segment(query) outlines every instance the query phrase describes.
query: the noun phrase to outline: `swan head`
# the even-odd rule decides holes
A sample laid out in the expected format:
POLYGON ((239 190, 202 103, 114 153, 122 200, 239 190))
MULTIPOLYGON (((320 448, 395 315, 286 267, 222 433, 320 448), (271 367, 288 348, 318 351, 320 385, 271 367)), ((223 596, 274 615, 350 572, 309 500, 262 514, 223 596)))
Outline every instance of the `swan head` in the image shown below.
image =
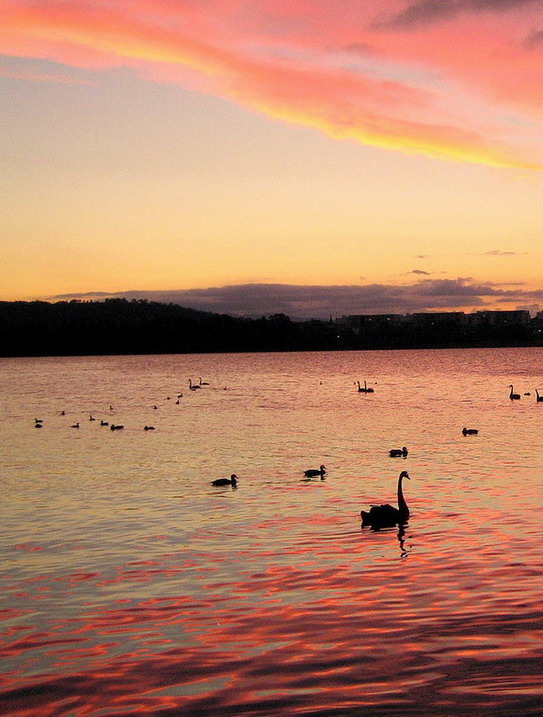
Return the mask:
POLYGON ((322 471, 326 470, 326 468, 322 463, 320 466, 320 470, 322 471))
POLYGON ((410 479, 410 477, 407 471, 402 471, 399 477, 401 478, 405 478, 410 479))

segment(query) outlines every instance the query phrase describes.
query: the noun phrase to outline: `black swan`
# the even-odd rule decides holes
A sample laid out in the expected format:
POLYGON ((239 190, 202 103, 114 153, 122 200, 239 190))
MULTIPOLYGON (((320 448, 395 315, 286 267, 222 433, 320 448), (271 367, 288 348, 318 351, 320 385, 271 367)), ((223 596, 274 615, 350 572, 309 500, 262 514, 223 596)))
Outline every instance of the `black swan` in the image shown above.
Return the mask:
POLYGON ((512 400, 520 400, 521 398, 520 394, 516 393, 513 392, 513 385, 511 384, 510 386, 509 384, 510 390, 509 398, 512 400))
POLYGON ((223 486, 230 485, 233 487, 237 487, 237 476, 233 473, 230 478, 223 478, 217 479, 211 482, 211 485, 216 486, 223 486))
POLYGON ((403 496, 402 485, 403 478, 410 478, 407 471, 402 471, 399 476, 397 492, 398 498, 398 509, 388 504, 376 506, 372 506, 369 512, 365 511, 361 511, 362 527, 371 526, 375 531, 381 528, 392 527, 396 525, 402 525, 406 523, 410 514, 407 504, 403 496))
POLYGON ((199 377, 199 385, 202 386, 206 386, 210 385, 209 382, 205 381, 202 380, 202 377, 199 377))
POLYGON ((155 430, 155 426, 145 425, 144 428, 145 431, 154 430, 155 430))
POLYGON ((540 395, 537 388, 535 389, 536 395, 536 402, 543 402, 543 395, 540 395))
POLYGON ((367 383, 368 382, 364 381, 364 387, 361 387, 360 381, 357 381, 358 387, 358 392, 365 393, 373 393, 375 389, 367 387, 367 383))
POLYGON ((408 453, 408 449, 405 446, 400 449, 391 449, 389 452, 389 456, 392 457, 407 457, 408 453))
POLYGON ((304 472, 304 476, 309 477, 307 478, 318 476, 323 476, 326 472, 326 468, 324 465, 320 465, 320 469, 309 469, 305 471, 304 472))
POLYGON ((478 434, 478 429, 469 429, 465 427, 462 429, 462 433, 464 436, 469 435, 474 435, 478 434))
POLYGON ((75 424, 71 425, 71 428, 74 428, 79 429, 79 422, 78 422, 75 424))
POLYGON ((195 391, 196 390, 201 389, 201 386, 197 384, 193 384, 192 381, 192 379, 189 379, 189 388, 191 391, 195 391))

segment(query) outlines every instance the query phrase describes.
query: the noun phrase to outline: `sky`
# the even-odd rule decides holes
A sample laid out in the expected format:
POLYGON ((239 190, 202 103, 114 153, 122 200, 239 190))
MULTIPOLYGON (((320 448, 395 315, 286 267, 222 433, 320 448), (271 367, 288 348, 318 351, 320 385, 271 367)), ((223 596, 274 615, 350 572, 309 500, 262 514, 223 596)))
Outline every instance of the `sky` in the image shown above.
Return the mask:
POLYGON ((153 0, 0 0, 0 300, 132 297, 171 301, 202 309, 252 315, 281 312, 300 317, 422 311, 543 308, 543 0, 153 0))

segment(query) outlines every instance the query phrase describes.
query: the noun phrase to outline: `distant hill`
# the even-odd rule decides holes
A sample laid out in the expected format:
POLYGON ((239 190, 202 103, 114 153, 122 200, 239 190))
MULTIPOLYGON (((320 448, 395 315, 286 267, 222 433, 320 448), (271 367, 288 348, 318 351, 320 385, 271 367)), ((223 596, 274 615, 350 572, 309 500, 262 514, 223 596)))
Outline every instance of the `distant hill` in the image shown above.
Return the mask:
POLYGON ((314 320, 295 322, 282 313, 256 319, 240 318, 145 300, 108 299, 104 301, 17 302, 0 302, 0 356, 36 356, 228 352, 268 351, 370 349, 491 346, 542 345, 542 324, 541 316, 518 325, 474 325, 449 321, 402 322, 366 321, 355 323, 343 320, 327 321, 314 320))

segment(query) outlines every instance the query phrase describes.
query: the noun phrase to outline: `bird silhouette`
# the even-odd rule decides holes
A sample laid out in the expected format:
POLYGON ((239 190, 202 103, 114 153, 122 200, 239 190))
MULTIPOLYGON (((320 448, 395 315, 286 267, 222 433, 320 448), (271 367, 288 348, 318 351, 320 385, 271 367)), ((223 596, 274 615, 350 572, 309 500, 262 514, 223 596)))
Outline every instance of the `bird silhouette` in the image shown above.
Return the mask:
POLYGON ((388 527, 392 527, 405 524, 408 519, 410 514, 409 509, 403 495, 402 484, 403 478, 410 478, 407 471, 403 471, 399 474, 397 491, 398 501, 398 509, 389 504, 385 504, 371 507, 369 511, 361 510, 362 527, 369 526, 375 530, 388 527))
POLYGON ((326 468, 325 466, 321 464, 319 469, 309 469, 305 471, 304 472, 304 476, 309 477, 307 478, 319 476, 323 477, 326 472, 326 468))
POLYGON ((195 391, 196 390, 201 389, 201 386, 197 384, 193 384, 192 381, 192 379, 189 379, 189 388, 191 391, 195 391))
POLYGON ((520 394, 516 393, 514 393, 514 389, 512 383, 510 386, 509 384, 510 390, 509 398, 512 400, 520 400, 521 398, 520 394))
POLYGON ((462 429, 462 433, 464 436, 469 435, 474 435, 478 434, 478 429, 469 429, 465 427, 462 429))
POLYGON ((543 402, 543 395, 540 395, 537 388, 535 389, 536 395, 536 402, 543 402))
POLYGON ((407 457, 408 453, 408 449, 405 446, 400 449, 391 449, 389 452, 389 456, 392 457, 407 457))
POLYGON ((358 388, 358 392, 365 393, 373 393, 375 389, 367 387, 367 383, 368 382, 364 381, 364 387, 361 386, 360 381, 357 381, 358 388))
POLYGON ((236 487, 238 478, 236 474, 232 474, 230 478, 223 478, 217 479, 211 482, 211 485, 218 487, 223 486, 231 485, 232 487, 236 487))

